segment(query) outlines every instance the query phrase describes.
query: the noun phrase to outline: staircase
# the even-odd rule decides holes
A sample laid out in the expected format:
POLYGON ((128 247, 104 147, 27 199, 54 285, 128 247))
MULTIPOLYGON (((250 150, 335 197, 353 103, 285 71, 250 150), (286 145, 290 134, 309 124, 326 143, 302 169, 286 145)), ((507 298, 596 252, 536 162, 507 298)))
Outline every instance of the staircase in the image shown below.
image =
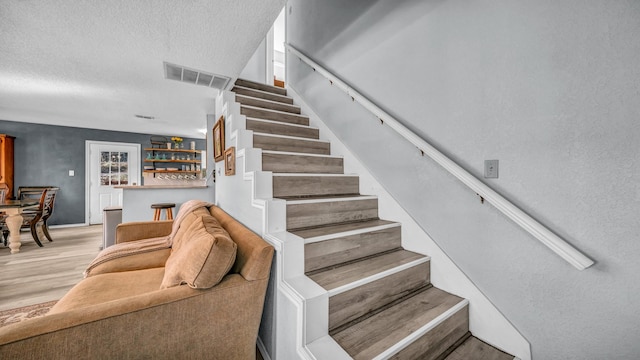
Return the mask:
POLYGON ((272 171, 273 197, 286 200, 286 230, 304 239, 304 273, 329 293, 329 334, 353 359, 513 359, 513 357, 471 336, 469 329, 469 302, 464 299, 434 287, 430 282, 430 257, 403 249, 401 242, 401 224, 379 218, 377 197, 359 194, 359 176, 344 174, 343 158, 331 156, 329 143, 319 139, 319 130, 309 126, 309 120, 286 94, 284 89, 239 79, 232 89, 241 114, 246 116, 246 130, 253 130, 253 148, 262 148, 262 171, 272 171))

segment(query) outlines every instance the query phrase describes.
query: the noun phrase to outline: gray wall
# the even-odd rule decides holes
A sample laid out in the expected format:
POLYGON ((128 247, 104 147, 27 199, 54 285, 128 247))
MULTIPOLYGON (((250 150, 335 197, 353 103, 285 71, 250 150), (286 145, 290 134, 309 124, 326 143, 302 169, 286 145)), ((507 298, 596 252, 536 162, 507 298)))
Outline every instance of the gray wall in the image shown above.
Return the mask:
MULTIPOLYGON (((0 132, 16 137, 14 147, 15 156, 14 163, 15 178, 14 183, 16 187, 21 186, 53 185, 61 188, 56 198, 54 213, 49 221, 49 225, 64 224, 76 224, 85 222, 85 140, 137 143, 141 144, 141 148, 150 147, 150 134, 129 133, 70 127, 44 125, 0 120, 0 132), (68 170, 75 170, 75 177, 68 176, 68 170)), ((194 140, 198 149, 205 149, 205 140, 185 138, 186 142, 194 140)), ((146 155, 145 151, 141 150, 141 161, 146 155)))
POLYGON ((485 182, 598 262, 580 273, 491 207, 481 203, 476 195, 361 108, 290 54, 287 65, 289 85, 296 89, 373 174, 522 333, 531 342, 534 359, 637 359, 640 355, 640 286, 639 275, 640 233, 640 100, 640 2, 584 1, 383 1, 289 0, 287 40, 368 97, 481 179, 484 159, 500 159, 500 179, 485 179, 485 182))

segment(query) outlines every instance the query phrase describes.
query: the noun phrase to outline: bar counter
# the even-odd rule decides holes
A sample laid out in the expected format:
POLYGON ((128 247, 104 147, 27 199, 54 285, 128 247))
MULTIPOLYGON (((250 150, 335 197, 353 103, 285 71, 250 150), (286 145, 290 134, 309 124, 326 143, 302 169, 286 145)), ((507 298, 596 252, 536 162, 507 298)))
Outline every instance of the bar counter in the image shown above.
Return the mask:
MULTIPOLYGON (((145 185, 141 186, 115 186, 123 190, 123 197, 122 202, 123 206, 122 217, 122 222, 141 221, 152 221, 154 211, 149 207, 154 203, 175 203, 176 207, 173 211, 175 217, 182 203, 192 199, 196 199, 210 202, 214 202, 214 188, 206 185, 145 185)), ((163 210, 163 220, 165 215, 163 210)))

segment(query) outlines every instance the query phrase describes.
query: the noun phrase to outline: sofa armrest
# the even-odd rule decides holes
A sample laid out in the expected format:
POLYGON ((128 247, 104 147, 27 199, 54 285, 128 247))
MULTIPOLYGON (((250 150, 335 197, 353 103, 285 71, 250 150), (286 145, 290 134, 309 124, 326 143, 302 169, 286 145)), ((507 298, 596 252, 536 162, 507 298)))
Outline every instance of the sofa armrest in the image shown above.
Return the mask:
POLYGON ((115 243, 120 243, 156 237, 167 236, 171 233, 173 221, 171 220, 165 220, 161 221, 133 222, 119 224, 116 228, 116 239, 115 243))
POLYGON ((194 358, 254 360, 256 342, 268 280, 248 281, 238 274, 229 274, 217 286, 206 290, 193 289, 184 285, 85 307, 32 319, 0 328, 0 358, 36 358, 59 359, 100 358, 194 358))
POLYGON ((151 268, 164 267, 167 260, 171 253, 171 248, 167 248, 163 249, 158 249, 150 252, 136 253, 130 255, 117 258, 99 264, 87 272, 87 276, 93 276, 106 273, 121 272, 138 270, 151 268))

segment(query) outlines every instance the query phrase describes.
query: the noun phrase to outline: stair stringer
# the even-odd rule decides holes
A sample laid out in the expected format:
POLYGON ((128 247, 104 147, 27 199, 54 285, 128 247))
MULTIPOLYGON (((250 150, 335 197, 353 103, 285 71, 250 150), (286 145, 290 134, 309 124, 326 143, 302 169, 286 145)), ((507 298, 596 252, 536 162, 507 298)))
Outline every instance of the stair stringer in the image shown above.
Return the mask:
POLYGON ((320 130, 321 139, 331 143, 331 154, 344 157, 344 173, 358 174, 360 178, 360 193, 376 195, 379 201, 379 217, 402 223, 402 248, 422 254, 428 254, 431 258, 431 281, 434 286, 451 293, 467 299, 470 303, 469 312, 470 331, 477 337, 495 347, 515 356, 522 360, 528 360, 532 359, 530 344, 515 327, 447 255, 427 233, 384 188, 339 139, 324 123, 319 115, 304 100, 289 83, 287 89, 288 95, 294 99, 294 103, 300 107, 303 113, 309 117, 310 125, 320 130))
POLYGON ((235 102, 235 95, 229 91, 223 91, 216 100, 216 119, 223 115, 225 119, 226 147, 236 146, 236 176, 224 176, 224 162, 218 162, 215 167, 216 177, 216 204, 260 235, 276 249, 269 287, 274 287, 276 291, 268 292, 259 337, 259 346, 265 355, 275 359, 299 358, 304 359, 327 359, 338 360, 351 358, 328 334, 328 292, 304 274, 304 239, 286 231, 286 201, 273 198, 273 174, 268 171, 262 171, 262 150, 253 148, 253 131, 246 129, 246 117, 240 114, 240 105, 235 102), (265 339, 268 332, 275 333, 275 339, 265 339))

